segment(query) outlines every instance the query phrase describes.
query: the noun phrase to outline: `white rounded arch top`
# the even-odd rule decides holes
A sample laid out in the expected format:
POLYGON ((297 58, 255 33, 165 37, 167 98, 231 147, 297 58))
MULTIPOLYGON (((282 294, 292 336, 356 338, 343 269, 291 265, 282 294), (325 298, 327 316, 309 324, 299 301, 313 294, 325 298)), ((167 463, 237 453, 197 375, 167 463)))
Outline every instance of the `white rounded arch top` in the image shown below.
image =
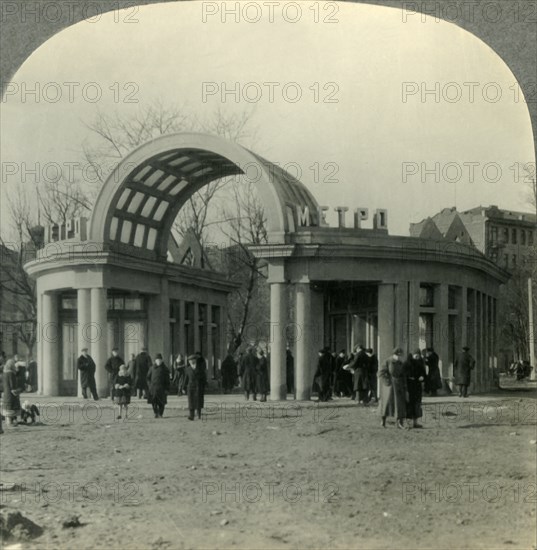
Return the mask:
POLYGON ((105 181, 97 198, 91 218, 89 234, 91 240, 127 246, 151 252, 158 258, 165 258, 172 225, 180 209, 191 195, 212 181, 229 176, 247 173, 249 179, 254 184, 264 208, 267 219, 267 228, 271 242, 285 242, 285 236, 296 228, 297 207, 307 208, 314 216, 318 205, 314 197, 302 183, 279 167, 237 144, 216 136, 196 133, 181 133, 161 136, 137 148, 123 159, 105 181))

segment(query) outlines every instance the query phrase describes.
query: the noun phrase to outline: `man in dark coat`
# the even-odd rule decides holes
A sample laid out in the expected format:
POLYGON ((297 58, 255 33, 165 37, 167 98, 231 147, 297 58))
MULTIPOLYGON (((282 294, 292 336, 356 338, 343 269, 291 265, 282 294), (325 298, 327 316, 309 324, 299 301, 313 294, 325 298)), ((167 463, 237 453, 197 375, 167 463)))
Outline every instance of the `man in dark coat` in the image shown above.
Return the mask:
POLYGON ((246 400, 249 400, 250 394, 251 392, 253 395, 253 400, 256 401, 258 390, 256 382, 257 382, 257 372, 259 360, 255 354, 253 347, 249 347, 246 354, 243 357, 240 366, 240 374, 242 386, 245 393, 246 400))
POLYGON ((152 405, 155 417, 156 418, 162 418, 165 407, 167 403, 167 395, 170 385, 170 371, 164 363, 162 356, 159 352, 155 359, 155 363, 149 370, 147 376, 148 393, 149 395, 148 400, 152 405))
POLYGON ((350 396, 352 392, 351 386, 348 382, 348 371, 343 370, 343 366, 346 362, 346 357, 345 350, 341 350, 336 357, 335 362, 335 367, 333 377, 333 394, 339 397, 350 396))
POLYGON ((115 394, 115 380, 119 372, 119 367, 124 364, 123 360, 118 354, 119 351, 117 347, 112 349, 112 355, 107 361, 105 365, 105 369, 108 374, 108 380, 110 391, 110 396, 113 402, 115 394))
POLYGON ((222 363, 221 372, 222 370, 222 386, 224 393, 230 393, 234 389, 237 373, 237 368, 236 363, 232 355, 229 352, 222 363))
POLYGON ((356 352, 351 363, 350 362, 349 367, 354 373, 354 390, 356 393, 356 399, 357 403, 366 405, 368 403, 369 383, 369 366, 370 360, 365 350, 362 345, 357 345, 356 352))
POLYGON ((471 372, 475 366, 475 361, 469 352, 469 347, 464 346, 462 352, 457 357, 454 364, 454 381, 459 389, 459 397, 468 397, 468 387, 471 381, 471 372))
POLYGON ((422 404, 422 383, 425 379, 425 365, 419 349, 416 349, 413 355, 409 355, 404 365, 404 369, 406 380, 408 397, 407 408, 407 418, 412 419, 413 423, 413 428, 420 428, 422 427, 417 420, 423 416, 421 402, 422 404))
POLYGON ((426 357, 427 376, 426 381, 426 392, 433 396, 437 396, 437 390, 442 388, 442 381, 439 366, 439 357, 432 347, 427 348, 426 357))
POLYGON ((15 362, 13 359, 8 359, 4 365, 3 374, 3 408, 2 413, 6 420, 6 425, 10 427, 16 425, 17 421, 17 416, 20 412, 21 408, 20 397, 21 390, 17 378, 15 362))
POLYGON ((323 402, 328 401, 330 394, 330 385, 332 373, 332 357, 328 350, 325 348, 320 350, 319 349, 317 367, 314 379, 319 389, 319 401, 323 402))
POLYGON ((366 353, 369 359, 369 366, 368 370, 369 374, 369 398, 370 402, 373 398, 378 403, 378 358, 374 353, 372 348, 367 348, 366 353))
POLYGON ((77 362, 77 367, 80 372, 80 378, 83 398, 87 400, 87 389, 89 389, 95 401, 99 400, 96 387, 95 377, 96 365, 92 358, 88 353, 88 348, 83 348, 77 362))
POLYGON ((193 421, 196 412, 199 420, 201 417, 201 411, 204 407, 204 395, 207 378, 207 374, 202 362, 201 362, 199 357, 195 354, 188 357, 188 364, 185 370, 185 379, 188 402, 189 414, 188 419, 193 421))
POLYGON ((289 348, 286 351, 286 377, 287 393, 294 394, 295 390, 294 385, 294 358, 289 348))
POLYGON ((152 360, 147 352, 147 348, 144 347, 135 359, 134 372, 134 385, 138 393, 138 399, 147 398, 147 389, 148 391, 147 378, 148 372, 152 365, 152 360))
POLYGON ((263 350, 258 350, 258 362, 256 370, 256 388, 261 396, 259 401, 266 402, 269 391, 268 364, 267 359, 265 355, 263 350))

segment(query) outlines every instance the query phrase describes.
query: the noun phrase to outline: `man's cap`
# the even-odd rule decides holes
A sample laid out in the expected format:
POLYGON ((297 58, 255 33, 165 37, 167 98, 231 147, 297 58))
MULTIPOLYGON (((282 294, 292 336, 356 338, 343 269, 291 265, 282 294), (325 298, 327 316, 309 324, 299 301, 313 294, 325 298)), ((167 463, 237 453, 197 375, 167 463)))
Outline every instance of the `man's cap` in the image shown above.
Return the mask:
POLYGON ((463 346, 462 350, 463 349, 464 351, 468 351, 471 349, 467 346, 463 346))
POLYGON ((85 347, 81 349, 82 352, 86 351, 87 353, 88 349, 89 348, 85 347))
POLYGON ((188 356, 188 361, 197 361, 198 357, 196 354, 192 354, 188 356))
POLYGON ((155 357, 155 359, 160 359, 162 360, 163 358, 161 353, 157 353, 155 357))
POLYGON ((394 348, 393 353, 393 354, 397 354, 398 355, 403 353, 403 350, 401 348, 398 347, 394 348))
POLYGON ((114 347, 113 346, 112 351, 114 351, 118 352, 119 350, 119 348, 118 347, 114 347))

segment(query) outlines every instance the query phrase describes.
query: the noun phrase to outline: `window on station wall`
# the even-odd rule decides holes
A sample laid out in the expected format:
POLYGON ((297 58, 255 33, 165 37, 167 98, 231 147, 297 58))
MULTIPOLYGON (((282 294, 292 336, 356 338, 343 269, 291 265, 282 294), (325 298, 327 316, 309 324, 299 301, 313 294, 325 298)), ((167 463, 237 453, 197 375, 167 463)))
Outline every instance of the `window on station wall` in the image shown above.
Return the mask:
POLYGON ((504 228, 502 232, 503 238, 504 239, 502 239, 505 244, 508 244, 509 242, 509 232, 508 228, 504 228))
POLYGON ((517 263, 517 257, 514 253, 512 256, 512 267, 516 267, 517 263))
POLYGON ((512 228, 511 233, 511 240, 512 244, 517 244, 517 230, 516 228, 512 228))
POLYGON ((198 309, 199 313, 198 314, 199 324, 201 325, 206 323, 207 321, 207 305, 205 304, 200 304, 202 303, 198 304, 198 309))
POLYGON ((420 284, 420 288, 419 301, 421 307, 434 307, 434 286, 430 284, 420 284))
POLYGON ((61 301, 61 309, 64 310, 76 310, 77 308, 77 297, 75 296, 62 296, 61 301))
POLYGON ((193 321, 194 319, 194 303, 192 302, 185 302, 185 321, 193 321))
POLYGON ((144 297, 136 295, 124 294, 109 294, 107 298, 107 306, 108 310, 123 311, 143 311, 145 308, 145 301, 144 297))
POLYGON ((433 324, 433 314, 420 314, 419 319, 419 345, 420 349, 428 348, 429 347, 433 347, 433 339, 434 335, 433 324))
POLYGON ((508 256, 506 253, 504 256, 504 266, 507 270, 508 266, 508 256))
POLYGON ((525 230, 521 230, 521 236, 520 234, 521 240, 521 245, 525 246, 526 244, 526 232, 525 230))
POLYGON ((457 307, 457 301, 459 289, 457 287, 453 286, 449 286, 448 289, 448 308, 451 309, 456 309, 457 307))
POLYGON ((528 244, 529 246, 533 246, 534 242, 534 232, 531 230, 529 230, 528 233, 528 244))
POLYGON ((498 228, 494 226, 492 226, 490 230, 490 234, 491 244, 495 245, 496 243, 497 245, 498 237, 498 228))

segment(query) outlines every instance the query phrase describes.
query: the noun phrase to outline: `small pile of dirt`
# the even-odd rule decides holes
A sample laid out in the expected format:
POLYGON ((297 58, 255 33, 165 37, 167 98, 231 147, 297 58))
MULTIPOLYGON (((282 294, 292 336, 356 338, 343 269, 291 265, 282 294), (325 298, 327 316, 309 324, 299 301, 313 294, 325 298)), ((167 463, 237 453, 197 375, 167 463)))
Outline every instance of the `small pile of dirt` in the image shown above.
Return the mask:
POLYGON ((41 536, 43 532, 43 528, 33 522, 19 512, 13 512, 2 511, 0 514, 0 538, 4 540, 27 541, 41 536))

